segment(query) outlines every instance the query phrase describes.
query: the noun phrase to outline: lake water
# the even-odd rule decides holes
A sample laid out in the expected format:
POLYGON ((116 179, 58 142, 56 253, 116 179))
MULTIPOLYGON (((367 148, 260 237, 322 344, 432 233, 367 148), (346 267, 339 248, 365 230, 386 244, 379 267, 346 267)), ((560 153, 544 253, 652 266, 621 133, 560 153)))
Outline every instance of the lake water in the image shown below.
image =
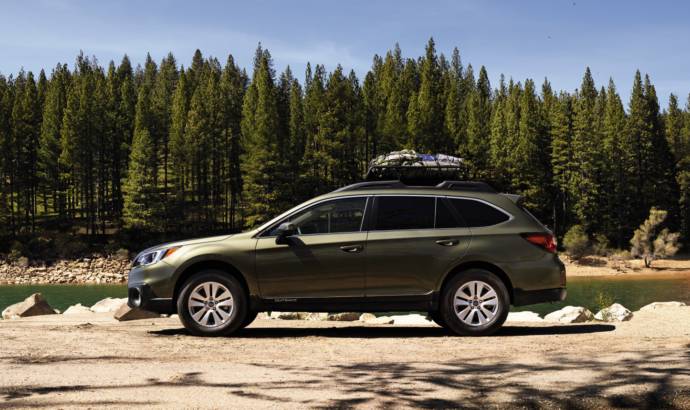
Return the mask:
MULTIPOLYGON (((522 307, 514 310, 531 310, 543 315, 566 305, 584 306, 596 313, 602 301, 617 302, 634 311, 649 303, 657 301, 682 301, 690 304, 690 275, 621 276, 606 277, 568 277, 568 297, 566 301, 552 304, 541 304, 522 307)), ((35 292, 40 292, 54 308, 63 310, 72 305, 78 303, 89 306, 106 297, 126 297, 127 293, 126 287, 122 285, 9 285, 0 287, 0 310, 11 304, 18 302, 35 292)))

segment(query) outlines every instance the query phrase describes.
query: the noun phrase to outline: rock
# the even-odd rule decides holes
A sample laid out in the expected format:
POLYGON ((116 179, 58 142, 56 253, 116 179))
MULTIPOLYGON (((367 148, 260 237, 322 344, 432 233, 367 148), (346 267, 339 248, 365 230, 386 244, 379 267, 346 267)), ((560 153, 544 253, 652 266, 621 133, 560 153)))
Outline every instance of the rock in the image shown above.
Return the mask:
POLYGON ((509 312, 507 318, 506 322, 543 322, 544 319, 540 317, 537 313, 529 311, 522 311, 520 312, 509 312))
POLYGON ((23 301, 12 305, 3 310, 2 315, 2 319, 14 319, 24 317, 55 314, 54 310, 47 302, 40 293, 35 293, 28 297, 23 301))
POLYGON ((376 317, 373 319, 366 321, 366 323, 371 324, 392 324, 394 323, 394 319, 392 317, 388 316, 382 316, 380 317, 376 317))
POLYGON ((270 312, 270 318, 274 319, 289 320, 306 320, 310 314, 307 312, 270 312))
POLYGON ((29 259, 26 257, 22 256, 17 259, 17 265, 21 268, 25 268, 25 269, 29 267, 29 259))
POLYGON ((666 308, 673 307, 681 307, 686 306, 686 303, 682 302, 674 301, 669 301, 665 302, 654 302, 644 306, 639 310, 642 311, 653 311, 653 310, 666 308))
POLYGON ((311 312, 307 314, 306 320, 317 321, 323 321, 328 320, 328 313, 320 312, 311 312))
POLYGON ((424 316, 419 314, 409 314, 407 315, 395 315, 390 317, 394 325, 428 325, 434 323, 428 319, 424 316))
POLYGON ((328 315, 327 320, 332 321, 355 321, 359 320, 360 314, 361 313, 355 312, 344 312, 340 313, 337 313, 328 315))
POLYGON ((79 302, 78 304, 70 306, 64 311, 63 315, 88 314, 93 313, 89 307, 81 305, 79 302))
POLYGON ((569 323, 580 323, 588 321, 593 319, 593 314, 587 309, 583 307, 568 306, 548 314, 543 319, 548 322, 569 323))
POLYGON ((112 298, 108 297, 100 301, 93 305, 90 309, 93 312, 100 313, 116 312, 122 305, 127 303, 127 298, 112 298))
POLYGON ((374 314, 370 313, 364 313, 360 315, 358 320, 364 322, 371 322, 371 321, 376 319, 376 317, 374 314))
POLYGON ((132 308, 125 304, 120 306, 113 316, 116 320, 121 321, 126 321, 144 319, 156 318, 160 317, 159 314, 137 308, 132 308))
POLYGON ((596 320, 608 322, 619 322, 626 321, 630 320, 633 316, 632 312, 623 306, 617 303, 615 303, 610 306, 601 310, 594 316, 596 320))
POLYGON ((121 248, 117 250, 113 256, 116 260, 125 261, 129 261, 130 257, 130 252, 126 249, 121 248))

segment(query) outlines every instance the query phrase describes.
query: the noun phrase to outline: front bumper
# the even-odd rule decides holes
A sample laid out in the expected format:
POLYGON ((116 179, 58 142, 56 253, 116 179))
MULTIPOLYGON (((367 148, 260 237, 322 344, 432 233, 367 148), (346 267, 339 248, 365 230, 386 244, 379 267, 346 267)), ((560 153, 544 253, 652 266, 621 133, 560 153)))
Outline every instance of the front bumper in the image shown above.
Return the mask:
POLYGON ((521 306, 549 302, 557 302, 565 300, 567 293, 566 287, 560 288, 524 291, 526 290, 515 289, 513 304, 515 306, 521 306))
POLYGON ((138 284, 128 284, 128 305, 133 308, 137 308, 162 314, 171 314, 176 312, 176 309, 171 298, 158 298, 149 285, 144 283, 138 284))

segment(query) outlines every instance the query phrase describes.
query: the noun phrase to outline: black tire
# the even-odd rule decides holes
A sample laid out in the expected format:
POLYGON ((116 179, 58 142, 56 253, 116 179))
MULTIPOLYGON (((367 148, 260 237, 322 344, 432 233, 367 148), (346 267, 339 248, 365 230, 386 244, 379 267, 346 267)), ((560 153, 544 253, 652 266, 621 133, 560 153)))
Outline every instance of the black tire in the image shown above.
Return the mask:
MULTIPOLYGON (((484 336, 492 334, 498 330, 506 320, 510 306, 510 299, 508 291, 503 281, 491 272, 480 269, 472 269, 456 274, 445 286, 442 292, 440 311, 441 315, 449 330, 459 335, 472 336, 484 336), (485 305, 488 311, 495 314, 488 320, 489 315, 483 314, 480 306, 482 295, 478 301, 471 301, 469 305, 470 313, 462 320, 456 312, 456 292, 467 284, 470 289, 473 285, 469 283, 476 281, 486 284, 495 291, 497 304, 493 312, 489 304, 485 305), (466 321, 474 322, 469 325, 466 321), (481 317, 486 323, 481 322, 481 317), (479 310, 475 313, 471 310, 479 310)), ((460 315, 465 316, 465 308, 459 307, 460 315)), ((488 288, 484 288, 484 295, 490 294, 488 288)))
POLYGON ((428 313, 428 317, 434 322, 438 325, 446 329, 448 328, 448 326, 443 318, 443 317, 440 311, 431 311, 429 312, 428 313))
POLYGON ((240 328, 241 329, 242 329, 248 326, 255 320, 258 315, 259 311, 249 311, 249 312, 246 317, 240 328))
MULTIPOLYGON (((197 336, 226 336, 242 328, 249 315, 248 300, 245 289, 236 278, 222 271, 214 270, 205 270, 189 278, 184 284, 177 300, 177 309, 181 322, 190 333, 197 336), (209 325, 205 326, 193 318, 190 309, 197 313, 204 308, 206 313, 210 308, 189 307, 188 303, 193 292, 203 286, 206 283, 216 283, 221 285, 229 291, 232 298, 232 307, 229 312, 226 307, 220 308, 220 302, 214 302, 219 306, 214 306, 216 310, 224 309, 222 313, 227 315, 225 319, 215 322, 215 317, 222 317, 214 312, 208 316, 214 316, 208 320, 209 325)), ((216 295, 218 298, 226 296, 224 292, 216 295)), ((200 316, 203 322, 205 313, 200 316)), ((204 289, 200 292, 205 294, 204 289)), ((213 301, 213 295, 210 299, 213 301)))

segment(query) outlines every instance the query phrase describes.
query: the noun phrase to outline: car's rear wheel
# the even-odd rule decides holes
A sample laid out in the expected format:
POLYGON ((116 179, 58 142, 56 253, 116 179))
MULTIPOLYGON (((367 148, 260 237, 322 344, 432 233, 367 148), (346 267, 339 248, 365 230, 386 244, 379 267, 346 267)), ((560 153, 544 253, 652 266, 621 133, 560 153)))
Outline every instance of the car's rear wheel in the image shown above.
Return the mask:
POLYGON ((199 273, 193 276, 184 284, 177 301, 177 309, 181 322, 192 334, 200 336, 219 336, 228 335, 242 328, 249 314, 247 296, 241 284, 232 276, 220 271, 208 270, 199 273))
POLYGON ((448 328, 457 334, 479 336, 490 335, 500 328, 505 321, 509 310, 510 300, 508 291, 504 283, 495 275, 491 272, 479 269, 472 269, 460 273, 453 277, 446 285, 443 291, 440 309, 441 315, 448 328))

